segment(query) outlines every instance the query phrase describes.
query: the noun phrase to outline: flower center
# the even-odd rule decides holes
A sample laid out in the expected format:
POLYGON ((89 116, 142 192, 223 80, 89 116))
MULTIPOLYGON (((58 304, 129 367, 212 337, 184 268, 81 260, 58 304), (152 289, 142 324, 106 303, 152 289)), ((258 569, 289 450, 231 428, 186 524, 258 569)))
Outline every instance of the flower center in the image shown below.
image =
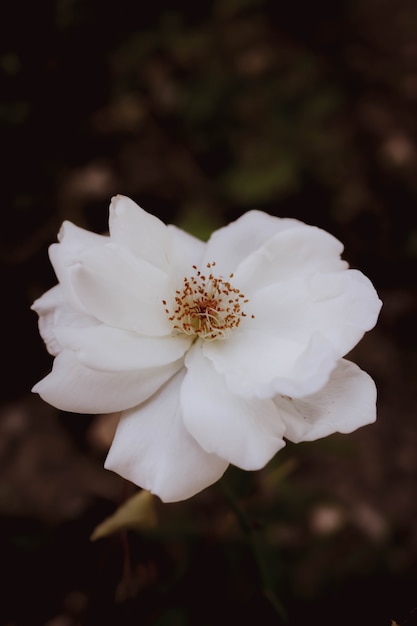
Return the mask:
MULTIPOLYGON (((203 274, 193 265, 193 274, 189 277, 184 277, 182 289, 176 290, 172 308, 168 308, 165 299, 163 303, 167 314, 175 330, 207 340, 226 339, 233 329, 238 327, 242 319, 247 316, 241 305, 248 303, 248 299, 236 288, 231 285, 230 281, 218 276, 214 276, 212 272, 215 262, 207 264, 207 274, 203 274)), ((233 279, 233 274, 230 274, 229 279, 233 279)))

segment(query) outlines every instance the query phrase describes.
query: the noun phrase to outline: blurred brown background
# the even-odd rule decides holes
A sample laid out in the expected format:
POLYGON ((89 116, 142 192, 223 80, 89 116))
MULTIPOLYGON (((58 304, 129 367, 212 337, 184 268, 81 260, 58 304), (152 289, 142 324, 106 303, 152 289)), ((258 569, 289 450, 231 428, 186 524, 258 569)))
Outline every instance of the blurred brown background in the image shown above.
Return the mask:
POLYGON ((233 469, 226 476, 256 533, 262 531, 268 575, 288 612, 290 625, 384 626, 417 624, 417 442, 416 411, 417 340, 416 326, 417 196, 417 4, 410 0, 295 0, 289 3, 266 0, 207 0, 189 5, 158 0, 145 4, 123 0, 108 5, 97 0, 46 0, 40 3, 16 2, 3 8, 0 30, 2 185, 1 255, 3 379, 0 402, 0 624, 7 626, 131 625, 208 626, 244 620, 267 625, 280 623, 266 600, 251 550, 222 492, 214 487, 184 504, 158 506, 160 525, 150 533, 124 533, 90 543, 90 532, 131 492, 122 479, 102 469, 112 420, 59 413, 30 394, 30 388, 52 365, 38 334, 36 317, 29 309, 31 302, 56 282, 46 254, 64 218, 95 231, 107 230, 107 206, 113 193, 127 194, 149 211, 204 238, 214 229, 255 207, 279 216, 292 216, 327 229, 345 243, 345 259, 371 277, 385 304, 378 324, 351 356, 375 378, 379 391, 379 422, 345 437, 334 436, 320 442, 287 447, 265 470, 249 476, 233 469))

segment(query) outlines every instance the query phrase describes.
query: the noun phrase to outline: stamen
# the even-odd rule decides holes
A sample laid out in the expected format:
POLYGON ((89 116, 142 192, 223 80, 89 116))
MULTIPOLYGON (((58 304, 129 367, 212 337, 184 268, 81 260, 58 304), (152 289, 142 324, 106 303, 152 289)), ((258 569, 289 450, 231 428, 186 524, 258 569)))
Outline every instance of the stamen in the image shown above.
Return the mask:
POLYGON ((200 270, 193 264, 193 274, 189 277, 184 277, 182 288, 175 291, 173 303, 170 308, 166 300, 162 301, 168 317, 176 331, 195 336, 208 341, 227 338, 234 328, 238 328, 242 318, 247 316, 241 305, 250 301, 236 288, 231 285, 230 280, 234 277, 231 273, 228 281, 220 276, 214 276, 211 270, 216 264, 212 262, 206 266, 209 271, 208 276, 202 275, 200 270))

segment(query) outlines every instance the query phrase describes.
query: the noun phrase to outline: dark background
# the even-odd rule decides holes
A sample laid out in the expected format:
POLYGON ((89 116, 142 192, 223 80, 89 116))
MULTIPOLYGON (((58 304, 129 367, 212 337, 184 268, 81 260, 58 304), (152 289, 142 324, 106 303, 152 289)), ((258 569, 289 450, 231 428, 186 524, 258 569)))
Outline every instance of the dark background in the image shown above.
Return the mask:
POLYGON ((98 232, 106 230, 108 204, 113 193, 127 194, 149 211, 204 238, 216 228, 254 207, 279 216, 295 217, 328 230, 345 243, 345 258, 371 278, 385 304, 378 324, 351 356, 375 378, 379 391, 378 422, 351 435, 286 448, 264 471, 248 475, 232 469, 226 477, 264 544, 267 573, 294 626, 307 624, 409 626, 417 623, 417 447, 416 408, 417 340, 416 326, 417 194, 417 5, 411 0, 291 1, 235 0, 169 3, 157 0, 144 4, 123 0, 109 4, 95 0, 44 0, 38 3, 16 2, 3 8, 0 23, 1 230, 2 346, 3 371, 0 403, 0 624, 7 626, 145 625, 206 626, 245 620, 267 625, 280 623, 267 602, 251 549, 222 492, 214 487, 184 504, 158 506, 160 523, 153 532, 119 534, 91 543, 90 532, 130 493, 124 481, 101 468, 112 429, 111 420, 59 413, 29 393, 32 385, 49 371, 51 360, 38 336, 36 316, 30 311, 30 303, 56 281, 46 253, 64 219, 98 232))

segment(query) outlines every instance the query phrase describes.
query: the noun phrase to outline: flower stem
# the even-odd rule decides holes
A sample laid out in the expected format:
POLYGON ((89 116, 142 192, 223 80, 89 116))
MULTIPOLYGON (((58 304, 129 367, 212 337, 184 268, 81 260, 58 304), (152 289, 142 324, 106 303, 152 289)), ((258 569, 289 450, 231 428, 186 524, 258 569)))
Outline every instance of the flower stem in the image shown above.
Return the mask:
POLYGON ((286 611, 276 594, 270 579, 269 570, 264 557, 264 547, 260 533, 252 524, 249 518, 224 480, 225 479, 221 479, 218 484, 229 503, 243 532, 245 533, 251 546, 254 557, 258 570, 262 585, 262 592, 279 618, 282 625, 288 623, 288 619, 286 611))

